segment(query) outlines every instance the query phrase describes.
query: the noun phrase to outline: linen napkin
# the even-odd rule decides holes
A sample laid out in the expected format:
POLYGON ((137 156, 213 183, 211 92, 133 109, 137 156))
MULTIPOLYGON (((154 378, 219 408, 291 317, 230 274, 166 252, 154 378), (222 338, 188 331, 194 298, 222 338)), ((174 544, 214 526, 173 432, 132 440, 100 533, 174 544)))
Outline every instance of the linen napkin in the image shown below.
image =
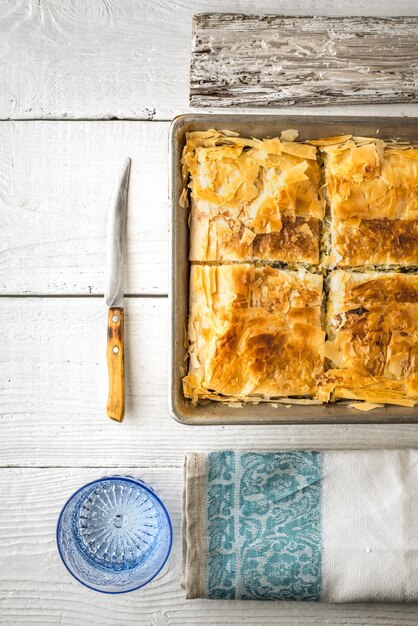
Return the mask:
POLYGON ((418 450, 400 450, 241 452, 229 450, 205 454, 191 453, 186 456, 183 531, 183 584, 188 598, 241 599, 319 600, 326 602, 395 601, 418 601, 418 450))

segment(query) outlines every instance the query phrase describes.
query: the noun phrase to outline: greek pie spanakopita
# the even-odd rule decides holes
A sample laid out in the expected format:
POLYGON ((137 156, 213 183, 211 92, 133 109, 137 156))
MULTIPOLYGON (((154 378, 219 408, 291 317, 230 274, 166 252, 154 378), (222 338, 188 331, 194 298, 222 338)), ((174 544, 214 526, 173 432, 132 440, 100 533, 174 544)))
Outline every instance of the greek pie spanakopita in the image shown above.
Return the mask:
POLYGON ((305 402, 364 401, 362 411, 384 404, 418 405, 418 148, 348 135, 296 143, 296 131, 286 131, 278 138, 263 140, 239 137, 235 132, 210 130, 189 133, 182 159, 185 186, 180 203, 190 207, 190 259, 189 372, 183 380, 184 394, 195 403, 204 400, 257 402, 288 398, 305 402))
POLYGON ((233 400, 266 400, 290 396, 312 397, 316 392, 316 382, 323 371, 324 333, 321 328, 322 276, 302 270, 295 272, 243 264, 216 266, 192 265, 190 281, 190 311, 188 332, 190 361, 188 374, 183 380, 185 396, 196 402, 200 399, 233 400))
MULTIPOLYGON (((394 269, 400 266, 411 267, 418 266, 418 149, 386 144, 382 141, 342 136, 343 143, 322 146, 325 164, 326 193, 330 210, 330 218, 326 222, 331 232, 329 253, 332 267, 394 269)), ((330 141, 325 140, 313 143, 319 145, 330 141)))
POLYGON ((372 402, 414 406, 418 398, 418 275, 389 272, 354 273, 336 269, 328 277, 329 292, 326 325, 328 340, 325 345, 325 355, 332 367, 325 372, 319 388, 319 398, 325 401, 340 399, 354 399, 372 402))
MULTIPOLYGON (((316 146, 276 138, 261 140, 253 138, 242 138, 233 133, 212 130, 205 132, 192 132, 188 136, 182 159, 184 179, 189 183, 191 205, 190 218, 190 260, 198 262, 216 262, 265 260, 290 264, 300 263, 314 265, 319 263, 319 244, 322 220, 324 215, 324 203, 320 189, 320 173, 316 146)), ((187 205, 188 195, 186 188, 182 200, 187 205)))

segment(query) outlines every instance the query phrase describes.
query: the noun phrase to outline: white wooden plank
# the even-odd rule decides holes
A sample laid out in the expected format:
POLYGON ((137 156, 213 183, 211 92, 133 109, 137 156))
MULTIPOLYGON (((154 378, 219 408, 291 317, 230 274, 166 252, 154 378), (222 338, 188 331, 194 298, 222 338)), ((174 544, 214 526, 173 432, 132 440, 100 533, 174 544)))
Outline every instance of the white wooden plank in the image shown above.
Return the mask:
POLYGON ((90 626, 146 626, 227 625, 244 624, 258 626, 273 624, 291 626, 306 624, 321 625, 328 623, 336 626, 366 624, 382 625, 397 624, 404 626, 416 624, 418 619, 418 605, 351 605, 341 606, 316 603, 276 602, 186 601, 180 585, 180 545, 182 474, 181 469, 139 469, 125 466, 119 473, 137 476, 152 486, 163 499, 172 519, 174 536, 173 549, 167 565, 157 579, 144 589, 121 596, 109 596, 96 593, 83 587, 70 576, 60 561, 55 544, 55 525, 61 507, 74 490, 89 481, 113 473, 106 469, 0 469, 0 560, 5 566, 0 569, 0 625, 5 626, 79 626, 86 623, 90 626))
POLYGON ((418 425, 360 425, 189 427, 178 424, 169 417, 167 405, 167 300, 163 298, 126 299, 127 412, 123 425, 112 422, 105 415, 107 380, 105 361, 106 312, 103 302, 97 298, 1 298, 0 303, 3 327, 0 369, 3 373, 0 379, 0 465, 47 466, 95 466, 118 467, 123 465, 180 467, 186 450, 206 451, 228 447, 270 449, 302 447, 311 448, 346 448, 418 446, 418 425))
POLYGON ((127 293, 167 293, 168 185, 168 123, 125 122, 41 122, 11 122, 0 124, 0 218, 1 222, 0 293, 17 294, 91 294, 103 293, 105 262, 105 243, 107 212, 113 186, 124 158, 129 155, 132 159, 128 206, 127 230, 126 279, 125 288, 127 293))
POLYGON ((412 16, 404 17, 284 17, 280 15, 246 15, 234 13, 206 13, 194 17, 190 84, 190 103, 197 107, 213 106, 230 107, 290 105, 353 104, 416 102, 418 97, 418 20, 412 16))
MULTIPOLYGON (((0 3, 0 119, 73 118, 105 118, 168 119, 188 109, 189 69, 192 18, 195 13, 231 11, 231 3, 221 0, 125 0, 121 2, 50 0, 20 0, 0 3)), ((415 0, 383 0, 373 3, 356 0, 336 3, 331 0, 281 0, 280 13, 284 15, 418 15, 415 0)), ((275 0, 241 0, 233 5, 233 11, 245 13, 278 13, 278 6, 275 0)), ((410 113, 417 109, 412 105, 387 105, 379 112, 391 115, 410 113)), ((374 107, 344 107, 345 114, 355 111, 363 115, 375 112, 374 107)), ((305 111, 287 108, 294 113, 305 111)), ((338 107, 332 107, 330 113, 338 111, 338 107)))

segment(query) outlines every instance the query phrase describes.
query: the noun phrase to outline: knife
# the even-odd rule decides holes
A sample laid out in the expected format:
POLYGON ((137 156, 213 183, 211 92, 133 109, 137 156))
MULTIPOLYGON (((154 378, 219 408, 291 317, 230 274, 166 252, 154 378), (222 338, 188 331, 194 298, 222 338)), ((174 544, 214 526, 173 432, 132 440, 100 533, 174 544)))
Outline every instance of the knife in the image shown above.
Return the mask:
POLYGON ((124 252, 128 190, 131 161, 128 157, 124 163, 120 175, 115 184, 108 213, 105 291, 105 302, 108 307, 107 338, 107 358, 109 385, 107 404, 107 413, 108 417, 118 422, 122 422, 124 417, 125 401, 124 356, 124 252))

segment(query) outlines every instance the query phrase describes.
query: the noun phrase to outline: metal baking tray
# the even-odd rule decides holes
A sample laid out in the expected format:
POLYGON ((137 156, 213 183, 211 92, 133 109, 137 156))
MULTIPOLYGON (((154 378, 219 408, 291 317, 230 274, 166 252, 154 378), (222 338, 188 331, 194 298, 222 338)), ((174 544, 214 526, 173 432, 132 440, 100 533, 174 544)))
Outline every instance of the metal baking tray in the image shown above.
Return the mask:
POLYGON ((170 193, 172 216, 171 222, 170 277, 170 378, 169 407, 172 417, 181 423, 191 425, 284 424, 339 423, 385 423, 418 422, 418 407, 387 406, 366 413, 348 407, 348 401, 319 405, 297 405, 272 407, 270 403, 246 404, 240 408, 213 401, 195 407, 183 396, 181 380, 187 365, 187 350, 185 346, 185 335, 188 313, 189 267, 188 257, 189 247, 188 211, 178 205, 183 186, 180 161, 187 132, 196 130, 225 129, 236 131, 242 135, 260 138, 280 136, 281 131, 291 128, 299 130, 299 140, 346 134, 418 142, 418 118, 317 116, 318 115, 290 116, 272 113, 236 114, 190 114, 180 115, 173 120, 170 131, 170 193))

